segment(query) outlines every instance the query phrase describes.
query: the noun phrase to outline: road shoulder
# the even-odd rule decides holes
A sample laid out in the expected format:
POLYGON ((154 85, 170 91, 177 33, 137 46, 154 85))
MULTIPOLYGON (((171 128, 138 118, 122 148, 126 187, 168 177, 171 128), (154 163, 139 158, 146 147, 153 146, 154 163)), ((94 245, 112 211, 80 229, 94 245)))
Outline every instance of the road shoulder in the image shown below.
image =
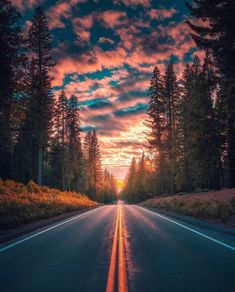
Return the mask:
POLYGON ((31 232, 42 229, 52 224, 62 221, 66 219, 86 212, 99 207, 102 205, 98 204, 96 206, 90 207, 85 208, 75 211, 55 216, 48 218, 41 219, 31 223, 25 224, 16 228, 12 229, 1 230, 0 233, 0 244, 5 243, 9 241, 31 232))
POLYGON ((173 212, 155 208, 151 208, 142 206, 141 207, 151 211, 154 212, 179 220, 183 222, 191 224, 191 225, 205 229, 211 230, 230 235, 235 236, 235 228, 233 228, 225 227, 221 224, 210 223, 204 220, 196 218, 191 217, 173 212))

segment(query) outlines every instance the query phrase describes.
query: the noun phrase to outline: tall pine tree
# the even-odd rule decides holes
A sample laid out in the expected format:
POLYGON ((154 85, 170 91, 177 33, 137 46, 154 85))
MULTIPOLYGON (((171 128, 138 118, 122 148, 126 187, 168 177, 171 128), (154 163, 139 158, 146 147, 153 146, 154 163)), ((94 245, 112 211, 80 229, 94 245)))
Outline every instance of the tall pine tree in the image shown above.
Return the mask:
POLYGON ((223 98, 223 101, 226 119, 226 167, 228 171, 228 187, 235 187, 235 81, 235 45, 234 47, 235 37, 234 30, 235 24, 235 20, 234 16, 235 12, 235 5, 233 0, 219 0, 215 1, 211 0, 194 0, 192 4, 187 4, 194 19, 201 20, 205 22, 207 21, 207 25, 195 25, 192 20, 187 22, 193 31, 192 36, 198 46, 205 50, 210 50, 212 53, 215 61, 220 71, 221 83, 222 90, 225 92, 219 97, 223 98))
POLYGON ((18 178, 26 182, 29 178, 35 180, 40 185, 42 184, 43 174, 43 167, 45 159, 45 154, 50 136, 50 132, 52 128, 52 123, 54 100, 51 91, 51 79, 50 71, 53 66, 50 53, 50 45, 51 37, 48 28, 47 20, 40 7, 35 10, 35 11, 31 26, 29 30, 28 49, 30 57, 29 64, 28 85, 29 106, 28 108, 25 121, 22 126, 20 132, 18 144, 16 148, 16 160, 18 164, 18 178), (21 153, 23 147, 25 153, 21 153))
POLYGON ((17 83, 19 76, 19 71, 22 57, 22 38, 20 34, 20 27, 19 23, 20 19, 20 15, 11 4, 11 2, 6 0, 1 0, 0 3, 0 71, 0 177, 4 179, 11 178, 11 169, 13 141, 12 140, 12 127, 13 129, 12 121, 13 115, 12 111, 15 101, 16 103, 17 83))
POLYGON ((82 150, 81 139, 80 132, 81 134, 80 124, 80 120, 78 102, 76 95, 72 95, 68 101, 66 119, 67 136, 68 150, 67 172, 68 190, 77 190, 81 189, 82 183, 82 168, 81 170, 82 162, 82 150))

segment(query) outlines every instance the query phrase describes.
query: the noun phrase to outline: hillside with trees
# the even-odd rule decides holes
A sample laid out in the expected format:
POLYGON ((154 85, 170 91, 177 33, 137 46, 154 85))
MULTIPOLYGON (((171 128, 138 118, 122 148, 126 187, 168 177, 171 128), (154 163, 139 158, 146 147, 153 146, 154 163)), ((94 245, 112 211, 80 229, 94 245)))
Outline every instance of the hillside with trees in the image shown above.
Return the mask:
POLYGON ((57 99, 55 98, 52 87, 52 75, 55 64, 52 59, 52 52, 51 45, 52 37, 49 32, 47 19, 41 8, 36 8, 27 35, 22 33, 23 29, 20 25, 21 16, 12 5, 10 1, 4 0, 0 4, 0 37, 1 41, 0 52, 0 146, 0 179, 12 179, 27 184, 31 179, 39 185, 45 185, 65 191, 72 191, 86 194, 93 200, 108 202, 115 200, 117 193, 117 184, 115 179, 107 170, 103 171, 101 165, 101 159, 98 139, 95 131, 87 132, 83 142, 81 133, 79 101, 76 95, 67 96, 66 92, 62 91, 57 99))
POLYGON ((199 48, 205 51, 205 59, 201 62, 197 56, 192 63, 186 64, 185 68, 180 77, 177 77, 172 63, 166 64, 163 74, 156 65, 152 76, 149 100, 149 107, 147 112, 148 118, 145 123, 149 130, 146 135, 148 151, 151 157, 151 162, 146 170, 143 166, 143 157, 137 162, 133 157, 125 183, 122 195, 126 200, 137 202, 142 201, 149 197, 166 194, 187 193, 209 189, 216 190, 226 187, 235 188, 235 96, 234 83, 235 77, 234 64, 235 60, 234 31, 230 28, 235 26, 234 18, 231 13, 233 5, 232 1, 223 1, 195 0, 193 4, 188 4, 192 16, 187 22, 192 31, 192 36, 199 48), (202 25, 196 25, 200 20, 202 25))

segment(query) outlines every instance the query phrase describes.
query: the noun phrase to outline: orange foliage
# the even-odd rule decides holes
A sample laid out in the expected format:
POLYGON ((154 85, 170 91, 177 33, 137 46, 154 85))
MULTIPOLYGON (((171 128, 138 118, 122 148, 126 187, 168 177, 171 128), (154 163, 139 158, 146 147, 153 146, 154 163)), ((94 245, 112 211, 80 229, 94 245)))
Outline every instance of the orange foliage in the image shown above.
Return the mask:
POLYGON ((142 203, 144 206, 156 208, 181 213, 185 215, 207 219, 215 219, 220 222, 226 222, 229 217, 233 212, 235 207, 235 189, 228 189, 215 192, 201 193, 196 194, 178 195, 165 197, 161 197, 148 200, 142 203))
POLYGON ((31 180, 27 185, 8 180, 4 181, 0 179, 0 229, 15 227, 22 224, 31 222, 40 219, 62 214, 68 212, 96 205, 96 202, 92 201, 87 197, 79 193, 69 192, 64 192, 44 186, 40 187, 31 180))

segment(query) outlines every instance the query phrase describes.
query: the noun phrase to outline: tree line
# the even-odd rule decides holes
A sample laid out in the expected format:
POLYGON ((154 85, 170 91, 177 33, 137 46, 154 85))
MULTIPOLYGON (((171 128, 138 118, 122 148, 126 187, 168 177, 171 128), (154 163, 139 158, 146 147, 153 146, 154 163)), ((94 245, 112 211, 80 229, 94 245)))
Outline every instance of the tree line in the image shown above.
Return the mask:
POLYGON ((233 15, 235 11, 234 1, 226 1, 196 0, 191 4, 187 4, 191 12, 192 18, 187 22, 192 31, 191 35, 200 49, 204 50, 206 57, 202 63, 197 56, 192 62, 186 65, 181 77, 177 79, 172 62, 166 65, 164 73, 160 72, 158 66, 155 67, 151 81, 148 113, 148 118, 145 123, 149 130, 146 136, 148 147, 148 154, 140 159, 137 168, 135 157, 132 161, 127 175, 122 194, 127 200, 140 201, 152 196, 166 194, 173 194, 181 192, 191 192, 203 189, 219 189, 225 187, 235 187, 235 61, 235 36, 234 32, 235 22, 233 15), (151 163, 146 167, 140 167, 144 160, 148 161, 148 156, 151 157, 151 163), (195 25, 195 19, 208 24, 206 25, 195 25))
POLYGON ((115 178, 106 170, 102 171, 100 152, 96 131, 88 132, 85 136, 82 142, 80 125, 79 102, 77 96, 73 94, 69 98, 63 90, 56 101, 52 88, 52 73, 55 65, 52 60, 51 43, 52 37, 49 32, 47 20, 41 8, 36 8, 27 35, 22 33, 21 16, 8 0, 1 0, 0 5, 0 38, 1 42, 0 51, 0 160, 0 178, 5 179, 13 179, 25 183, 32 179, 40 185, 45 184, 64 190, 83 192, 93 199, 107 202, 114 200, 117 194, 117 184, 115 178))

